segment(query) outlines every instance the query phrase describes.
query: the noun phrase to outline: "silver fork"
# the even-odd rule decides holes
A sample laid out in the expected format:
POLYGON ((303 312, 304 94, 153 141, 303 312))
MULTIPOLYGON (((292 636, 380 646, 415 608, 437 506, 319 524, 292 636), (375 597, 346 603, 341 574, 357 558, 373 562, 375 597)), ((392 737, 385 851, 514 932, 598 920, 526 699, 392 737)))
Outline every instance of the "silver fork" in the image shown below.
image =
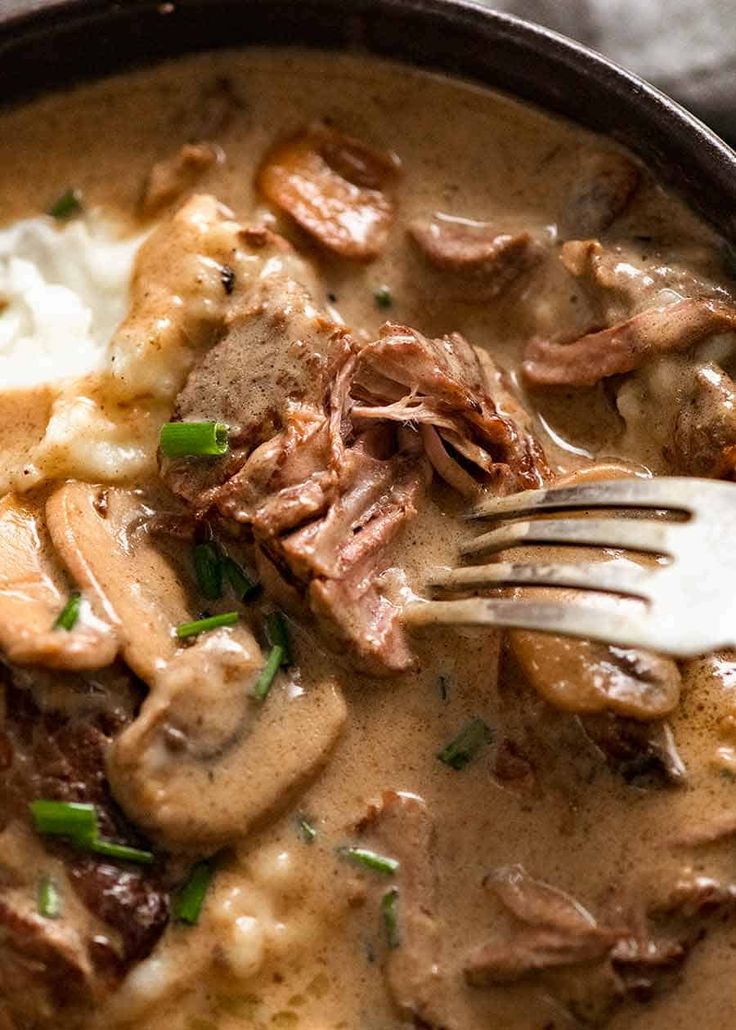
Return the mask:
POLYGON ((657 477, 652 479, 609 480, 570 487, 534 490, 480 503, 467 518, 502 522, 462 547, 462 557, 476 559, 515 547, 531 545, 574 545, 626 550, 660 556, 661 560, 650 568, 629 563, 585 562, 574 563, 502 562, 436 570, 427 581, 432 593, 469 592, 513 585, 559 587, 613 594, 643 602, 606 608, 569 603, 493 597, 411 601, 404 610, 404 621, 414 626, 438 623, 521 628, 589 639, 621 646, 640 647, 679 657, 691 657, 714 650, 736 647, 736 484, 705 479, 657 477), (642 516, 538 519, 533 516, 555 512, 583 512, 598 509, 642 509, 642 516))

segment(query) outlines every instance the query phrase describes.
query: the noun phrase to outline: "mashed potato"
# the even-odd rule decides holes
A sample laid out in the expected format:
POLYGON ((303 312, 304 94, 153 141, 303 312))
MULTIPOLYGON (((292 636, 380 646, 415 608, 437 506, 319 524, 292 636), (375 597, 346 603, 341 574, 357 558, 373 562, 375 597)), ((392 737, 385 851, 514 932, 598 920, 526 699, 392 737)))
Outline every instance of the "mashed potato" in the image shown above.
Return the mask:
POLYGON ((101 370, 105 363, 108 343, 114 330, 125 314, 134 258, 142 238, 116 239, 112 227, 104 219, 87 217, 59 227, 48 217, 26 219, 0 232, 0 389, 21 388, 61 382, 101 370))

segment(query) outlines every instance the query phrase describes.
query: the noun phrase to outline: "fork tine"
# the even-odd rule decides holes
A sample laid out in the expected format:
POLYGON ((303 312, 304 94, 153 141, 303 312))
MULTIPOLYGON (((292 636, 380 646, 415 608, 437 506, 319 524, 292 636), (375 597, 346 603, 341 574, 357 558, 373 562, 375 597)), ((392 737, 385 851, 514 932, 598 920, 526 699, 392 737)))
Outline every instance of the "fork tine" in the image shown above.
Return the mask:
POLYGON ((623 566, 607 562, 595 562, 570 564, 499 563, 479 565, 449 570, 445 569, 433 570, 428 577, 428 586, 445 590, 480 589, 505 585, 555 586, 577 588, 647 598, 649 594, 648 587, 655 572, 632 565, 623 566))
POLYGON ((699 480, 670 477, 656 477, 651 479, 635 478, 603 481, 567 487, 523 491, 503 498, 490 498, 483 501, 470 511, 467 517, 471 519, 489 519, 551 511, 607 507, 666 509, 691 512, 695 486, 706 483, 709 490, 713 487, 713 480, 699 480))
POLYGON ((670 534, 678 528, 670 523, 632 519, 568 519, 536 520, 512 523, 487 532, 462 546, 461 553, 466 556, 497 552, 510 547, 535 544, 556 544, 618 548, 663 555, 670 555, 670 534))
POLYGON ((403 620, 414 627, 442 624, 519 628, 593 640, 624 647, 653 648, 652 636, 647 632, 648 620, 639 613, 627 614, 606 609, 595 609, 576 604, 503 599, 488 599, 475 598, 465 600, 443 601, 417 601, 409 603, 403 610, 403 620))

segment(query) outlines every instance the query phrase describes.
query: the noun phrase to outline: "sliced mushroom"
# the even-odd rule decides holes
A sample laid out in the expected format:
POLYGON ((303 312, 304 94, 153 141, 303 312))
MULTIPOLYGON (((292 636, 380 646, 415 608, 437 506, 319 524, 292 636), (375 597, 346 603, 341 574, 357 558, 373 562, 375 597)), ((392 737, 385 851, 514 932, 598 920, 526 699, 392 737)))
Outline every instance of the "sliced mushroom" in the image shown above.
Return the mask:
POLYGON ((414 222, 409 229, 409 236, 427 263, 440 274, 433 278, 433 284, 445 294, 459 300, 477 301, 491 299, 506 291, 514 282, 537 263, 543 250, 528 232, 503 233, 491 224, 453 218, 436 213, 431 220, 414 222))
POLYGON ((69 482, 54 493, 47 506, 49 530, 64 560, 90 592, 103 597, 119 618, 124 659, 151 688, 138 719, 117 738, 109 756, 108 777, 116 798, 133 820, 171 849, 201 853, 214 850, 246 834, 258 822, 298 791, 324 765, 345 720, 345 705, 335 685, 326 681, 304 689, 291 683, 286 676, 280 676, 266 702, 256 702, 251 696, 253 684, 264 663, 254 636, 243 623, 198 638, 191 647, 181 647, 173 632, 176 625, 196 617, 196 600, 187 588, 187 575, 164 550, 160 538, 147 533, 145 521, 150 513, 145 497, 128 490, 108 490, 105 510, 96 505, 97 487, 69 482))
POLYGON ((135 723, 117 738, 107 767, 112 790, 126 811, 146 830, 172 849, 200 853, 212 852, 243 837, 275 811, 285 807, 325 765, 345 721, 346 707, 337 687, 331 682, 316 683, 306 690, 297 689, 282 676, 263 703, 250 697, 250 689, 264 662, 253 639, 250 655, 225 647, 226 632, 209 642, 212 651, 193 660, 196 644, 160 676, 135 723), (205 720, 206 730, 202 741, 202 712, 219 708, 224 694, 225 713, 205 720), (206 679, 200 675, 202 668, 210 674, 206 679))
POLYGON ((118 640, 109 612, 93 600, 83 599, 79 621, 71 630, 55 629, 53 624, 69 598, 70 588, 56 560, 39 514, 32 504, 8 495, 0 501, 0 649, 11 662, 23 664, 41 664, 57 669, 77 670, 102 668, 112 662, 118 649, 118 640))
MULTIPOLYGON (((608 712, 645 721, 660 719, 672 712, 680 701, 681 675, 675 662, 646 651, 522 630, 512 630, 508 636, 509 644, 528 682, 547 701, 559 709, 581 713, 608 712)), ((625 478, 637 474, 633 468, 622 463, 605 462, 582 469, 556 480, 555 486, 569 486, 609 479, 625 478)), ((574 590, 540 588, 534 590, 535 599, 567 602, 615 610, 616 606, 633 602, 574 590)), ((621 565, 639 565, 649 560, 643 557, 607 559, 600 551, 576 549, 571 560, 598 562, 602 560, 621 565)), ((570 550, 545 548, 541 559, 539 549, 524 550, 524 560, 569 563, 571 559, 570 550)), ((514 596, 524 596, 525 590, 514 590, 514 596)))
POLYGON ((321 123, 315 123, 289 139, 275 145, 267 154, 257 176, 258 187, 268 201, 284 212, 325 247, 340 256, 360 261, 371 261, 383 249, 395 215, 395 204, 388 191, 397 175, 399 163, 395 155, 376 150, 321 123))
MULTIPOLYGON (((659 719, 671 713, 679 702, 681 678, 678 668, 673 661, 649 652, 534 632, 512 631, 509 635, 509 642, 526 678, 542 697, 557 708, 578 713, 591 713, 605 710, 644 720, 659 719)), ((567 602, 578 605, 584 599, 586 606, 601 602, 575 591, 537 590, 534 599, 567 602)))

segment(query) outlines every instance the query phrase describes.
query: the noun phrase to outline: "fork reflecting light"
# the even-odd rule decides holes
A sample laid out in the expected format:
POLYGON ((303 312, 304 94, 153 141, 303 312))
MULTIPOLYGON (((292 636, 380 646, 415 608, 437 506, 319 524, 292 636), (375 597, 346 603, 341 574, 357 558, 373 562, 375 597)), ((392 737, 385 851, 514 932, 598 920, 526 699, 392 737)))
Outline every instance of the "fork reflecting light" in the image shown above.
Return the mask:
POLYGON ((475 559, 517 547, 582 546, 631 551, 661 557, 649 567, 616 562, 496 562, 435 571, 427 581, 432 594, 496 589, 509 586, 560 587, 639 600, 607 608, 575 602, 554 602, 496 596, 414 601, 405 607, 404 620, 413 627, 435 623, 522 628, 590 639, 621 646, 641 647, 678 657, 689 657, 724 648, 736 647, 736 484, 704 479, 664 477, 649 479, 619 479, 566 487, 528 491, 498 499, 485 500, 468 514, 468 518, 502 523, 464 545, 461 556, 475 559), (579 515, 595 509, 611 509, 615 514, 597 518, 579 515), (579 513, 575 517, 535 518, 557 512, 579 513))

